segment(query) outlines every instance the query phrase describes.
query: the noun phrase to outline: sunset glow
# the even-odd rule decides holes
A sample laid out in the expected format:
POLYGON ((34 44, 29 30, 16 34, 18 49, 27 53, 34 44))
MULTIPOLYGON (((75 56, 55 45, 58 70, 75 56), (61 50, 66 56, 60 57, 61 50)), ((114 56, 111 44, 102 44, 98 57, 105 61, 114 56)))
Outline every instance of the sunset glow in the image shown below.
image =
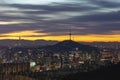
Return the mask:
MULTIPOLYGON (((68 34, 64 35, 54 36, 49 35, 46 33, 39 33, 41 32, 37 33, 39 31, 35 30, 31 31, 33 30, 27 30, 29 31, 22 31, 14 32, 3 34, 0 35, 0 39, 19 39, 19 35, 22 39, 29 40, 38 40, 42 39, 47 40, 57 40, 58 41, 69 40, 69 35, 68 34)), ((111 41, 120 41, 120 35, 72 35, 72 40, 77 41, 87 42, 100 41, 108 42, 111 41)))

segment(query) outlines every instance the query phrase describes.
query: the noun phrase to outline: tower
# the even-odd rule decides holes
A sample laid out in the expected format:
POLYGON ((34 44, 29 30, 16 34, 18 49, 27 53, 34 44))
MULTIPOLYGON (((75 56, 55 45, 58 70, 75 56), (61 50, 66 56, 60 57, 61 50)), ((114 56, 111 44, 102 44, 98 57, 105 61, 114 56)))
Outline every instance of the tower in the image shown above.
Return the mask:
POLYGON ((21 36, 19 36, 18 45, 19 46, 21 46, 21 36))
POLYGON ((69 31, 69 40, 72 40, 72 36, 71 29, 69 31))
POLYGON ((19 42, 21 40, 21 36, 19 36, 19 42))

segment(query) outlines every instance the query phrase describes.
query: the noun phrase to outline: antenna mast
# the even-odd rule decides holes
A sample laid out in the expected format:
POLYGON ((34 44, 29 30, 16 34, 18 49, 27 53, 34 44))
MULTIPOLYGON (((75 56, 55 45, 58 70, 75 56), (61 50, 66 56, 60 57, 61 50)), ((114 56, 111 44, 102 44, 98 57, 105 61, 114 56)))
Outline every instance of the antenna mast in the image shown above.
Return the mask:
POLYGON ((72 34, 71 29, 70 27, 69 36, 69 40, 72 40, 72 34))
POLYGON ((19 46, 21 46, 21 36, 19 36, 18 45, 19 46))
POLYGON ((19 42, 21 40, 21 36, 19 36, 19 42))

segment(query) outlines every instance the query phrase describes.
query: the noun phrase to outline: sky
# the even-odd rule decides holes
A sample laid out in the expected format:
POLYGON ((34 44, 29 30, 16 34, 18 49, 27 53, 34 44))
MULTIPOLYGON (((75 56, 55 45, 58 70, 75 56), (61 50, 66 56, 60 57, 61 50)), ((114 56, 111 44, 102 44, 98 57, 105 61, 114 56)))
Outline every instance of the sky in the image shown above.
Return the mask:
POLYGON ((119 41, 120 43, 120 0, 0 0, 0 39, 19 39, 19 35, 23 38, 21 39, 32 40, 42 39, 47 40, 56 40, 60 41, 64 40, 69 39, 69 32, 71 29, 72 35, 72 40, 79 41, 91 42, 94 41, 106 41, 104 42, 113 41, 119 41))

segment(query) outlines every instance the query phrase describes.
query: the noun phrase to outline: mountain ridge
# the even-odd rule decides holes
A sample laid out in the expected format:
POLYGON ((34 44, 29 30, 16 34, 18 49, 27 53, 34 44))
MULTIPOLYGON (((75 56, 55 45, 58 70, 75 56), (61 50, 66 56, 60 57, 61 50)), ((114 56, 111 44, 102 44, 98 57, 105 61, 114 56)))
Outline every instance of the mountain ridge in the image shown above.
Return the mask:
POLYGON ((45 46, 44 49, 45 49, 52 52, 65 52, 74 51, 78 50, 90 52, 99 50, 98 49, 98 48, 87 45, 81 44, 77 42, 70 40, 66 40, 61 42, 60 42, 54 45, 49 46, 45 46))

